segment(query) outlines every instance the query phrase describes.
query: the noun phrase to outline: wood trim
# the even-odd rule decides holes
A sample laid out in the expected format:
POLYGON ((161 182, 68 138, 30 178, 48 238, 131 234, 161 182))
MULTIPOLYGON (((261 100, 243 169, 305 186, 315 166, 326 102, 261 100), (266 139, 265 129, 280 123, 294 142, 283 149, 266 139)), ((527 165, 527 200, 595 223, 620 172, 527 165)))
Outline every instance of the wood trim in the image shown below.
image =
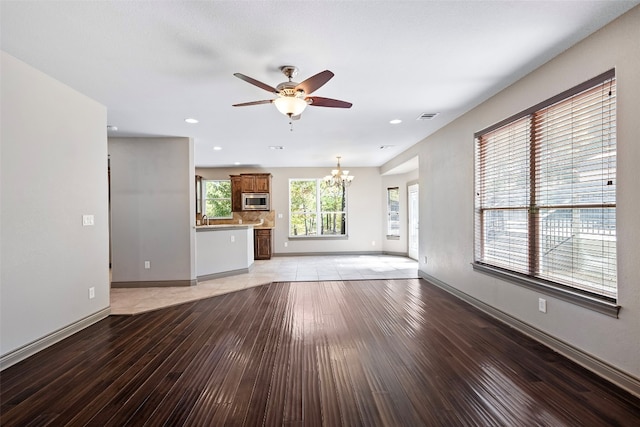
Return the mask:
POLYGON ((185 287, 194 286, 198 284, 196 278, 191 280, 178 280, 156 281, 129 281, 111 282, 111 288, 138 288, 161 287, 185 287))
POLYGON ((41 338, 5 354, 0 357, 0 371, 5 369, 21 361, 70 336, 108 317, 111 312, 111 308, 107 307, 99 311, 77 321, 65 327, 48 334, 41 338))
POLYGON ((572 345, 553 336, 526 323, 479 300, 428 274, 418 269, 419 276, 428 282, 448 292, 489 315, 497 319, 566 357, 597 375, 640 398, 640 379, 633 376, 577 348, 572 345))

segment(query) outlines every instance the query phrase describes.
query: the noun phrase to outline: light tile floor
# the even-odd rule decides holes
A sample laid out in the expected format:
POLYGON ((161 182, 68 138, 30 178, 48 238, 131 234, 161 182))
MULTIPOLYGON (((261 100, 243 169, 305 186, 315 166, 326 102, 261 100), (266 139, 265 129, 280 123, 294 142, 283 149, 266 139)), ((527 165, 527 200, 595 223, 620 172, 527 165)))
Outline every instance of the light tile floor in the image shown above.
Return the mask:
POLYGON ((389 279, 418 278, 418 263, 410 258, 386 255, 329 255, 325 256, 307 256, 275 257, 270 260, 256 261, 248 273, 200 282, 195 286, 189 287, 151 288, 111 288, 111 314, 136 314, 186 302, 219 295, 273 282, 284 281, 358 280, 367 279, 389 279))

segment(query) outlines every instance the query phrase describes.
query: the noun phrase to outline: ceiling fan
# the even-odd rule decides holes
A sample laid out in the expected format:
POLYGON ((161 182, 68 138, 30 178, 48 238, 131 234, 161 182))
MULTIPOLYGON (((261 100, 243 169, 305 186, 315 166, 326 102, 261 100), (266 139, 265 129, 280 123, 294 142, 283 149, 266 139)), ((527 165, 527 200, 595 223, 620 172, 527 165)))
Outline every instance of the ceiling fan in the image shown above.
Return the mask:
POLYGON ((297 75, 298 71, 297 67, 289 65, 279 67, 284 75, 288 77, 288 81, 278 84, 275 88, 245 75, 240 73, 235 73, 234 76, 267 91, 278 95, 277 98, 265 100, 242 103, 232 105, 235 107, 274 103, 280 112, 288 117, 292 120, 298 120, 307 105, 323 107, 342 108, 350 108, 352 103, 334 99, 314 96, 308 96, 313 92, 321 87, 331 79, 334 75, 331 71, 327 70, 321 72, 307 79, 301 83, 293 82, 292 78, 297 75))

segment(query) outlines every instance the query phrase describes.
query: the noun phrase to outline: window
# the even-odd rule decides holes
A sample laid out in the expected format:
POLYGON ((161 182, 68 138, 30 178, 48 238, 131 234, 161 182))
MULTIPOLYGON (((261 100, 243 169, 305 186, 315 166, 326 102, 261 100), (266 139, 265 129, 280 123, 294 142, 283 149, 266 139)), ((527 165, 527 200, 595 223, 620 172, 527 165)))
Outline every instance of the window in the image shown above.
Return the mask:
POLYGON ((347 223, 346 206, 346 190, 343 186, 337 187, 330 186, 321 179, 289 179, 289 212, 290 216, 289 237, 296 237, 345 236, 347 223))
POLYGON ((387 188, 387 213, 388 217, 387 222, 387 236, 400 236, 400 227, 399 204, 399 187, 393 187, 391 188, 387 188))
POLYGON ((548 287, 565 294, 576 294, 604 301, 615 302, 617 297, 616 246, 616 103, 616 89, 614 69, 606 73, 500 123, 476 134, 475 265, 494 267, 532 280, 535 285, 548 287))
POLYGON ((205 180, 203 188, 204 190, 205 207, 204 212, 208 218, 232 218, 231 195, 231 184, 230 180, 205 180))

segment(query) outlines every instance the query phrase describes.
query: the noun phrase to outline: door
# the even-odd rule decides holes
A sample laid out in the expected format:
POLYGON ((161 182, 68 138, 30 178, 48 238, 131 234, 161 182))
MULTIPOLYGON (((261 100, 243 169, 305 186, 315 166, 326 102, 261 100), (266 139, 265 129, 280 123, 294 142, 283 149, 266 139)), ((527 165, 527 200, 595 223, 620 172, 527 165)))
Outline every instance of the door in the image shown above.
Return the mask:
POLYGON ((408 256, 413 259, 418 260, 419 236, 419 188, 418 184, 408 186, 408 256))

